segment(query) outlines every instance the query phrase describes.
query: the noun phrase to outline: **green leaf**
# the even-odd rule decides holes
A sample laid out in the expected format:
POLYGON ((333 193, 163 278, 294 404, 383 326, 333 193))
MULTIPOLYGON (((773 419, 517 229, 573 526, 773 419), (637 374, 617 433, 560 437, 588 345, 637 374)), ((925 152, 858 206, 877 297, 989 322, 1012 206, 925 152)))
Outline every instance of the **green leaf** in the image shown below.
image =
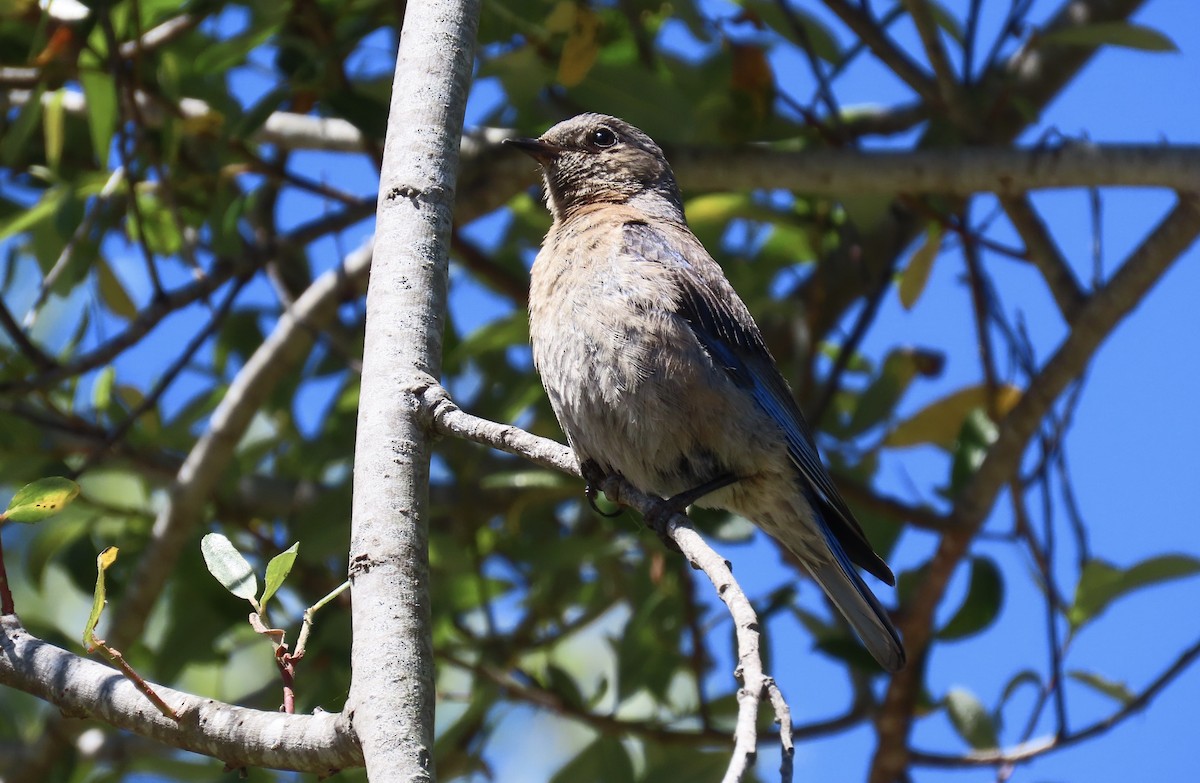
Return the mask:
POLYGON ((109 364, 96 376, 92 391, 92 403, 95 410, 100 411, 107 410, 111 403, 115 377, 115 367, 109 364))
POLYGON ((290 547, 271 559, 267 566, 263 593, 259 601, 260 607, 265 607, 268 601, 277 591, 281 587, 291 570, 297 557, 299 545, 297 541, 290 547))
POLYGON ((580 783, 584 781, 631 781, 635 779, 635 772, 627 751, 617 737, 602 735, 565 765, 551 778, 550 783, 580 783))
POLYGON ((1074 601, 1067 613, 1072 635, 1087 623, 1100 616, 1115 600, 1139 588, 1200 573, 1200 559, 1184 555, 1163 555, 1150 558, 1127 569, 1123 569, 1100 559, 1089 560, 1084 567, 1076 589, 1074 601))
POLYGON ((905 310, 911 310, 921 295, 928 281, 933 263, 940 250, 943 235, 940 225, 931 225, 926 233, 924 242, 913 254, 907 267, 901 275, 898 290, 901 303, 905 310))
POLYGON ((997 426, 988 417, 981 407, 970 412, 964 421, 954 448, 949 490, 951 497, 955 497, 965 486, 983 463, 991 446, 995 443, 999 433, 997 426))
POLYGON ((1178 47, 1170 37, 1160 31, 1141 25, 1125 22, 1101 22, 1068 27, 1047 33, 1041 37, 1041 42, 1046 45, 1079 46, 1093 48, 1105 45, 1110 45, 1152 52, 1179 52, 1178 47))
POLYGON ((93 604, 83 634, 83 643, 89 652, 95 649, 94 631, 106 602, 106 594, 104 578, 104 574, 107 569, 116 559, 120 549, 116 547, 108 547, 97 556, 97 577, 93 597, 93 604))
POLYGON ((5 166, 12 166, 20 155, 29 149, 28 142, 42 115, 42 107, 41 100, 45 87, 40 83, 31 94, 14 122, 6 128, 2 138, 0 138, 0 161, 5 166))
POLYGON ((943 702, 951 722, 956 731, 973 749, 981 750, 999 747, 998 735, 992 717, 973 693, 961 688, 954 688, 948 692, 943 702))
POLYGON ((97 280, 100 296, 108 310, 112 313, 128 320, 136 318, 138 309, 105 259, 101 258, 96 259, 97 280))
POLYGON ((230 136, 235 139, 247 139, 252 137, 274 112, 290 95, 295 86, 286 83, 268 92, 253 105, 246 112, 234 125, 230 132, 230 136))
POLYGON ((1136 699, 1136 695, 1123 683, 1113 681, 1095 673, 1078 670, 1067 671, 1067 676, 1119 702, 1123 706, 1127 706, 1136 699))
POLYGON ((967 594, 956 613, 937 634, 938 638, 944 640, 961 639, 978 633, 991 625, 999 614, 1004 599, 1004 585, 1001 571, 991 559, 984 557, 972 557, 971 562, 971 575, 967 594))
MULTIPOLYGON (((930 404, 896 427, 885 440, 885 446, 896 448, 929 443, 951 451, 962 429, 963 422, 971 411, 977 408, 987 408, 987 388, 983 384, 959 390, 930 404)), ((1004 416, 1020 399, 1021 391, 1016 386, 1006 385, 996 389, 996 404, 999 415, 1004 416)))
POLYGON ((126 230, 132 242, 145 242, 152 252, 159 255, 173 255, 182 248, 182 239, 179 228, 171 212, 154 193, 140 188, 137 194, 138 213, 137 217, 131 212, 126 215, 126 230))
POLYGON ((897 404, 918 372, 918 354, 911 349, 899 348, 889 353, 885 360, 878 377, 866 388, 858 399, 849 423, 844 432, 848 435, 857 435, 874 426, 892 414, 897 404))
POLYGON ((203 537, 201 547, 206 566, 211 574, 233 595, 254 603, 257 592, 257 580, 249 563, 235 548, 228 538, 218 533, 209 533, 203 537))
POLYGON ((51 169, 57 171, 60 163, 64 144, 65 128, 65 113, 63 105, 65 90, 59 89, 54 92, 49 102, 44 108, 43 132, 46 160, 51 169))
POLYGON ((37 523, 63 510, 79 493, 79 486, 73 481, 60 477, 49 477, 29 483, 16 492, 0 520, 29 524, 37 523))
POLYGON ((90 133, 96 158, 101 166, 107 168, 112 139, 117 126, 118 113, 116 89, 113 77, 105 72, 94 70, 84 70, 78 76, 85 95, 90 133))
POLYGON ((4 239, 32 228, 43 221, 54 217, 58 212, 60 206, 66 199, 68 192, 65 188, 51 188, 44 193, 38 202, 31 207, 20 211, 0 221, 0 240, 4 239))

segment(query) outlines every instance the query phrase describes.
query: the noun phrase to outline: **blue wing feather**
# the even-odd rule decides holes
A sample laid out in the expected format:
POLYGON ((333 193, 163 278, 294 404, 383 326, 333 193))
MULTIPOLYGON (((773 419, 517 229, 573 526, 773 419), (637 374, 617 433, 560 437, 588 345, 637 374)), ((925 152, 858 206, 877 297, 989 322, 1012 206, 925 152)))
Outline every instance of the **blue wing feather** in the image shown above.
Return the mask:
POLYGON ((647 223, 630 223, 625 226, 625 245, 630 255, 680 270, 677 279, 680 296, 675 308, 714 362, 725 370, 733 382, 750 393, 762 410, 782 429, 788 446, 788 453, 806 487, 816 495, 814 509, 836 554, 845 559, 849 550, 849 558, 886 583, 894 585, 894 575, 872 549, 821 460, 804 418, 765 344, 755 322, 715 261, 698 244, 690 258, 647 223))

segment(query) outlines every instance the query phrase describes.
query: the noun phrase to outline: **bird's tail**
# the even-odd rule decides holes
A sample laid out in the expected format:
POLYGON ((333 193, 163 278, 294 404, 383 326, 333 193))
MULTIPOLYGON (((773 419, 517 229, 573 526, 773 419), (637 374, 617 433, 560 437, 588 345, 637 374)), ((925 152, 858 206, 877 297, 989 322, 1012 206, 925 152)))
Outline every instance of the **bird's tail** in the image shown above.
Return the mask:
POLYGON ((835 556, 834 560, 823 565, 815 567, 806 563, 814 579, 853 628, 871 654, 886 671, 893 672, 902 669, 907 658, 898 633, 881 605, 859 575, 837 542, 831 542, 831 549, 835 556))
POLYGON ((802 556, 800 552, 795 552, 815 580, 858 635, 867 649, 882 667, 889 672, 899 671, 905 665, 906 656, 902 642, 886 611, 865 583, 843 548, 813 505, 817 517, 816 521, 832 559, 820 565, 814 564, 810 556, 802 556))

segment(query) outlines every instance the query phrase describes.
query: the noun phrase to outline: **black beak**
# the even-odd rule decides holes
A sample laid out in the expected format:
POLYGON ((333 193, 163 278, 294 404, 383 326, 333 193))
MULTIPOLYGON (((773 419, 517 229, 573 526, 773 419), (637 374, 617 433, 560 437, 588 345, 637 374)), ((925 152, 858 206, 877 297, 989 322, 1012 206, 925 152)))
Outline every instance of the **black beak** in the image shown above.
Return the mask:
POLYGON ((503 143, 507 145, 513 146, 534 158, 539 164, 548 165, 565 149, 557 145, 537 139, 523 138, 516 139, 505 139, 503 143))

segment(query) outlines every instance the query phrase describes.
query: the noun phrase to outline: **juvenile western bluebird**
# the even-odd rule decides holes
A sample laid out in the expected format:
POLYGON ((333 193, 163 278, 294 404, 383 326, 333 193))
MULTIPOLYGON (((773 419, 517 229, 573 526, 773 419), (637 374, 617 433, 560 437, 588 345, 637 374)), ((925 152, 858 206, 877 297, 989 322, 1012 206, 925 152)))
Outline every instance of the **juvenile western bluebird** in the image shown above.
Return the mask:
POLYGON ((679 188, 661 149, 643 132, 618 118, 589 113, 561 122, 537 139, 509 140, 541 164, 553 223, 533 266, 529 302, 533 357, 554 411, 586 475, 618 473, 640 490, 667 497, 680 510, 690 503, 731 511, 755 522, 796 556, 863 640, 869 651, 886 670, 896 671, 906 663, 903 645, 887 614, 855 569, 856 564, 889 585, 896 584, 891 570, 873 550, 825 468, 804 419, 753 318, 717 264, 686 225, 679 188))

